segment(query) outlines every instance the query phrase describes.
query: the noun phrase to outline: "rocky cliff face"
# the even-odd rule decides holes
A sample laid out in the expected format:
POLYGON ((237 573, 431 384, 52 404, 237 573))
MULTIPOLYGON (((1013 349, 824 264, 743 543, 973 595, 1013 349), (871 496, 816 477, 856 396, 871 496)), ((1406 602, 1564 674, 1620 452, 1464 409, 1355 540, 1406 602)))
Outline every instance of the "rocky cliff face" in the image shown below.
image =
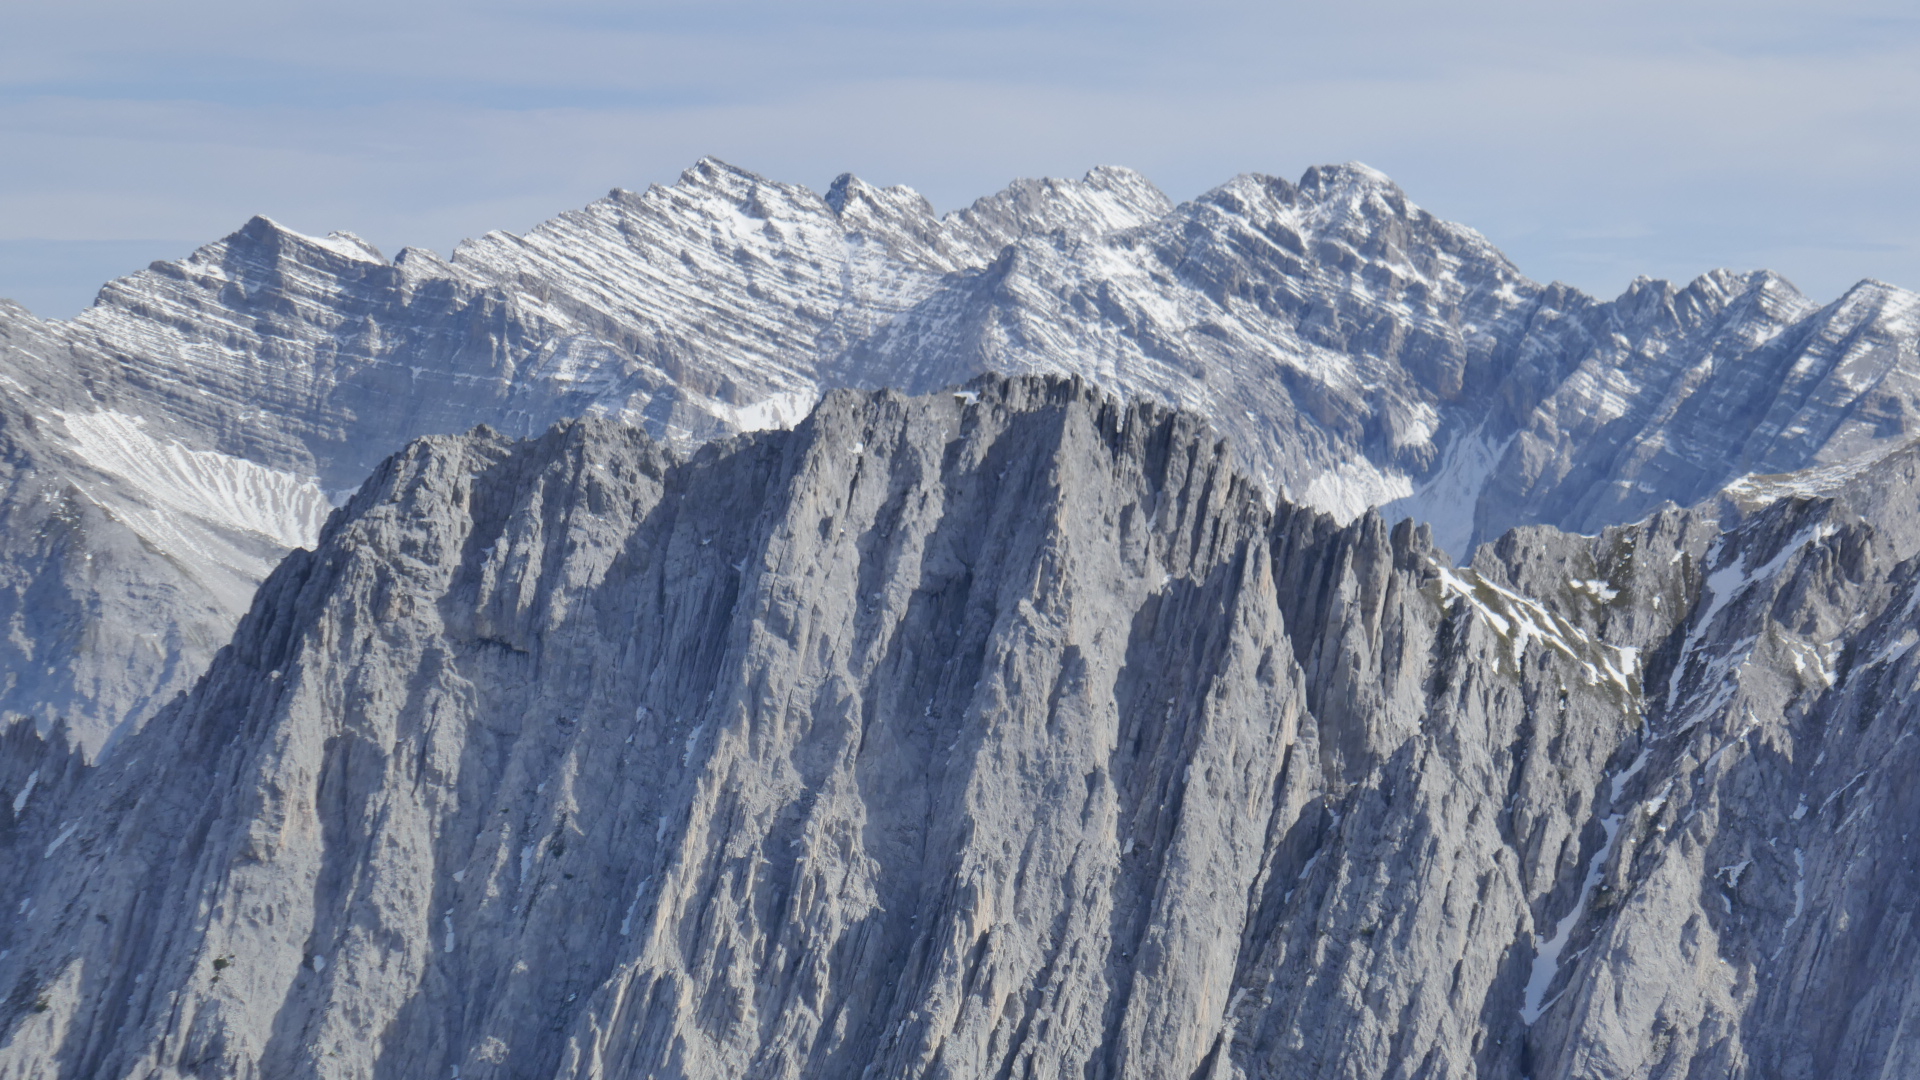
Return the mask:
POLYGON ((1459 559, 1516 524, 1589 531, 1642 518, 1664 504, 1693 505, 1747 474, 1860 466, 1910 439, 1920 393, 1912 295, 1871 282, 1822 308, 1773 275, 1716 272, 1683 287, 1643 281, 1611 303, 1529 281, 1481 236, 1422 211, 1385 177, 1358 165, 1310 169, 1298 182, 1244 175, 1180 207, 1129 171, 1099 168, 1078 181, 1025 181, 943 217, 912 191, 841 178, 824 195, 703 160, 672 186, 619 192, 518 236, 493 232, 443 257, 411 248, 390 260, 349 234, 303 237, 261 217, 191 256, 107 285, 95 307, 66 324, 0 306, 0 424, 16 474, 0 512, 23 520, 0 544, 1 617, 16 626, 0 714, 68 725, 90 753, 191 683, 280 554, 312 543, 329 507, 410 438, 485 424, 519 437, 580 414, 618 418, 686 451, 713 436, 793 424, 828 389, 845 386, 935 391, 985 372, 1075 374, 1117 394, 1195 411, 1232 442, 1245 471, 1265 492, 1351 521, 1369 507, 1431 524, 1437 545, 1459 559), (23 540, 62 499, 85 521, 58 552, 23 540), (153 590, 96 579, 87 568, 111 563, 153 590))
POLYGON ((41 323, 19 308, 0 304, 0 424, 19 475, 0 512, 29 520, 0 539, 0 617, 28 628, 12 637, 23 675, 0 691, 0 714, 33 717, 43 731, 65 721, 91 752, 191 682, 229 634, 264 574, 291 548, 311 545, 334 497, 350 493, 383 458, 414 437, 486 424, 524 436, 581 413, 612 415, 686 448, 725 432, 791 425, 822 391, 821 359, 868 332, 944 274, 981 262, 1024 230, 1120 229, 1168 209, 1164 197, 1131 172, 1099 169, 1082 182, 1023 182, 944 220, 906 189, 879 190, 847 178, 825 196, 703 161, 675 187, 614 194, 518 238, 495 233, 462 247, 450 262, 411 248, 390 262, 354 236, 301 237, 262 217, 178 263, 163 263, 105 287, 97 304, 71 323, 41 323), (29 543, 49 505, 65 500, 78 521, 60 552, 29 543), (74 640, 98 642, 99 670, 65 661, 74 640), (91 569, 112 563, 151 590, 100 582, 91 569))
POLYGON ((1918 462, 1905 450, 1852 470, 1746 482, 1720 499, 1589 537, 1521 528, 1456 569, 1424 528, 1269 504, 1198 417, 1110 399, 1084 382, 1022 378, 922 397, 834 392, 798 429, 741 436, 686 454, 611 420, 576 421, 520 443, 491 431, 422 440, 383 465, 307 551, 281 564, 201 683, 97 766, 16 726, 1 806, 11 922, 0 930, 0 1076, 1298 1076, 1901 1075, 1912 1065, 1909 755, 1918 462))

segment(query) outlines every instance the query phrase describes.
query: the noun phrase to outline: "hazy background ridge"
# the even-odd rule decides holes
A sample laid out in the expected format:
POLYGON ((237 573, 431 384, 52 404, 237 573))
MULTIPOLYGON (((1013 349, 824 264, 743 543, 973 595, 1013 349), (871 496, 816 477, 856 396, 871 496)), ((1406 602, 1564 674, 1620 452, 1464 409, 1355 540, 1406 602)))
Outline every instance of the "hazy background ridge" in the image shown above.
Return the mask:
POLYGON ((304 231, 354 230, 390 253, 407 243, 439 249, 493 228, 520 230, 619 186, 666 182, 704 153, 819 189, 844 169, 880 184, 907 183, 950 210, 1023 175, 1078 175, 1097 163, 1137 167, 1180 200, 1245 170, 1293 176, 1312 163, 1360 159, 1389 173, 1423 206, 1482 230, 1528 273, 1610 297, 1638 273, 1684 280, 1713 267, 1774 268, 1822 299, 1867 276, 1920 287, 1920 204, 1906 196, 1920 170, 1920 17, 1892 2, 1634 2, 1574 8, 1476 1, 1442 7, 1389 0, 1324 7, 1241 3, 630 4, 594 0, 296 4, 201 0, 162 6, 120 0, 11 4, 0 48, 0 292, 51 318, 72 316, 106 279, 187 251, 263 212, 304 231))

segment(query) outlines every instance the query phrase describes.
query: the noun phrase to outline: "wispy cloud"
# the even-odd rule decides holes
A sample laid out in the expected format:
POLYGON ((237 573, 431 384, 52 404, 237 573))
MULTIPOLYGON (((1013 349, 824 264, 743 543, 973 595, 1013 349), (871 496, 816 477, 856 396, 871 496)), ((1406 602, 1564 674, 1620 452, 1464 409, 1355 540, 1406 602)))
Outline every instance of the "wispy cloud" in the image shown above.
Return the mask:
POLYGON ((1023 174, 1076 174, 1097 163, 1131 164, 1183 198, 1245 170, 1293 174, 1315 162, 1361 159, 1387 171, 1431 210, 1480 228, 1530 273, 1610 294, 1638 273, 1684 278, 1718 265, 1775 267, 1816 293, 1833 294, 1865 275, 1920 287, 1920 213, 1907 194, 1920 170, 1920 24, 1898 4, 1760 1, 1579 5, 1365 1, 1341 5, 1222 3, 661 3, 341 0, 333 3, 87 0, 14 7, 0 50, 0 135, 10 150, 0 177, 0 240, 76 241, 65 264, 97 266, 96 281, 54 288, 0 259, 0 296, 38 288, 36 310, 63 317, 90 300, 97 279, 132 269, 107 242, 143 236, 202 242, 263 211, 305 230, 352 229, 391 251, 409 242, 442 249, 488 228, 522 229, 618 186, 666 182, 703 153, 816 187, 845 169, 882 183, 909 183, 949 209, 1023 174))

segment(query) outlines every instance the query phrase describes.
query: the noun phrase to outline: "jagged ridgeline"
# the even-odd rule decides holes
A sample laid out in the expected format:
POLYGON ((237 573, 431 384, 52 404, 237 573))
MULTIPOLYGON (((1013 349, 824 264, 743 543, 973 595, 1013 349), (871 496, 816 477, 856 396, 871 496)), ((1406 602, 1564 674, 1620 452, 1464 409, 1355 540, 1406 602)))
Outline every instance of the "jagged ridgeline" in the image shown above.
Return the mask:
POLYGON ((936 391, 984 373, 1078 375, 1112 393, 1194 411, 1232 442, 1242 467, 1266 492, 1351 522, 1368 508, 1425 522, 1456 561, 1515 525, 1545 524, 1585 534, 1706 499, 1744 477, 1818 468, 1830 480, 1877 459, 1920 433, 1920 297, 1871 281, 1822 306, 1773 273, 1713 271, 1684 286, 1641 280, 1611 302, 1529 280, 1483 236, 1424 211, 1386 177, 1362 165, 1312 167, 1297 180, 1246 174, 1177 206, 1136 172, 1099 167, 1077 180, 1024 180, 943 216, 915 192, 840 178, 824 194, 703 159, 671 185, 615 192, 518 235, 491 232, 441 255, 409 247, 390 259, 352 235, 305 236, 261 217, 196 252, 111 283, 73 320, 44 320, 0 301, 0 659, 0 722, 29 717, 44 734, 61 724, 91 756, 137 727, 202 674, 281 555, 312 543, 329 510, 410 439, 487 426, 523 438, 580 414, 620 419, 682 449, 742 431, 793 424, 834 387, 936 391))
POLYGON ((1915 1058, 1912 678, 1916 518, 1914 455, 1893 455, 1820 500, 1754 489, 1715 511, 1672 511, 1593 537, 1519 529, 1455 569, 1420 527, 1269 505, 1197 417, 1106 397, 1077 380, 989 379, 926 397, 835 391, 797 429, 738 436, 685 455, 626 425, 582 419, 519 443, 490 431, 420 440, 384 464, 307 550, 287 557, 199 684, 96 765, 18 725, 7 735, 0 972, 2 1077, 1479 1077, 1904 1075, 1915 1058))

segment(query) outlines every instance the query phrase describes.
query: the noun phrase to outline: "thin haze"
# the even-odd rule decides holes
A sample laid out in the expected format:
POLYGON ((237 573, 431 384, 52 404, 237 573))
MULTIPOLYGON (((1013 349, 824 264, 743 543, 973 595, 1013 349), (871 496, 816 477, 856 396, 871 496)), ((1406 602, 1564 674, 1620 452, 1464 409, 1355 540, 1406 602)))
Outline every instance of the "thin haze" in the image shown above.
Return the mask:
POLYGON ((618 187, 670 181, 702 154, 820 189, 839 171, 915 187, 948 210, 1025 175, 1078 175, 1097 163, 1131 165, 1183 199, 1245 171, 1295 176, 1309 164, 1360 159, 1391 174, 1417 203, 1483 231, 1529 274, 1612 296, 1637 274, 1684 280, 1713 267, 1774 268, 1824 299, 1866 276, 1920 288, 1920 202, 1908 197, 1920 167, 1920 22, 1904 3, 1699 0, 1586 4, 1461 2, 1245 3, 620 3, 591 0, 335 0, 319 3, 266 0, 15 0, 0 45, 0 291, 48 317, 72 316, 106 279, 188 251, 262 212, 304 231, 353 230, 390 252, 409 244, 442 249, 491 228, 521 230, 618 187))

